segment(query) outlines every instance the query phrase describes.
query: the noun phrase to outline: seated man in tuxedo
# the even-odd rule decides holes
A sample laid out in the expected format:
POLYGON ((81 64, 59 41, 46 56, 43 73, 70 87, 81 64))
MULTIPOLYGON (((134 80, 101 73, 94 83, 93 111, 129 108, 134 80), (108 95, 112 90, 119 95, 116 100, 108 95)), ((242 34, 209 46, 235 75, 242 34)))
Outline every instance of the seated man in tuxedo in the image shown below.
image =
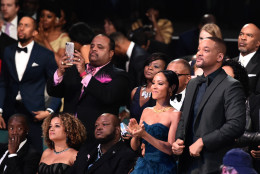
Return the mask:
POLYGON ((67 56, 63 57, 58 64, 58 68, 53 77, 48 81, 47 88, 50 96, 59 97, 64 97, 64 112, 75 113, 85 126, 87 133, 88 141, 93 143, 94 138, 95 120, 103 113, 111 113, 117 115, 119 111, 119 107, 125 104, 130 95, 129 86, 129 80, 126 72, 115 67, 111 62, 111 60, 114 54, 115 44, 113 40, 108 36, 102 34, 98 34, 93 39, 91 43, 89 57, 90 64, 85 64, 85 60, 79 52, 74 53, 74 61, 72 62, 73 66, 65 64, 68 63, 67 56))
POLYGON ((182 104, 184 100, 186 91, 186 87, 188 83, 191 78, 191 67, 189 63, 186 60, 182 59, 175 59, 168 64, 167 69, 167 70, 171 70, 175 72, 177 74, 179 81, 179 86, 175 99, 172 101, 170 101, 170 104, 176 109, 180 111, 182 104))
POLYGON ((238 37, 238 50, 240 51, 240 55, 239 56, 234 58, 234 60, 236 60, 240 62, 247 70, 249 78, 249 84, 250 92, 252 92, 256 94, 260 94, 260 55, 259 51, 260 41, 260 32, 259 28, 255 25, 251 23, 243 26, 238 37))
POLYGON ((95 126, 95 137, 98 143, 92 148, 86 144, 82 146, 78 153, 77 158, 75 162, 73 167, 71 168, 70 173, 85 174, 104 174, 102 173, 111 174, 127 174, 134 165, 136 160, 136 154, 128 145, 123 142, 121 138, 120 123, 119 119, 115 115, 107 113, 103 113, 96 121, 95 126))
POLYGON ((21 114, 15 114, 10 117, 8 121, 8 144, 0 144, 0 173, 7 174, 36 174, 41 155, 32 147, 26 137, 28 133, 29 127, 28 129, 28 124, 25 116, 21 114))

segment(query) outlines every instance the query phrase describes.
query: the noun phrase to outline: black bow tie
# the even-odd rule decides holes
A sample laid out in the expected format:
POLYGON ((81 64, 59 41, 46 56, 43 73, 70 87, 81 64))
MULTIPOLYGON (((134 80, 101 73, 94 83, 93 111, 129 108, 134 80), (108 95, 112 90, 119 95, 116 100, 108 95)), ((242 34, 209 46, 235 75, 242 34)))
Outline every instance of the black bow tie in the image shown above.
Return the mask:
POLYGON ((25 51, 23 52, 27 53, 27 47, 21 48, 17 46, 16 50, 17 50, 19 54, 21 51, 25 51))
POLYGON ((178 102, 180 102, 182 98, 182 94, 175 94, 175 98, 176 98, 178 102))

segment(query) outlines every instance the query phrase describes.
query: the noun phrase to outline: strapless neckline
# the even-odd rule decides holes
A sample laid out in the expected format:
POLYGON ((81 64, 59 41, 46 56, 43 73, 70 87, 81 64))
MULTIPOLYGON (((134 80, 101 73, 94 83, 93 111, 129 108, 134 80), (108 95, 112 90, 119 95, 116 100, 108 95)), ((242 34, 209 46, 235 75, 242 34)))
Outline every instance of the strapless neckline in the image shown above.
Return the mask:
POLYGON ((168 129, 169 129, 167 126, 161 123, 159 123, 147 124, 144 120, 143 123, 149 126, 159 125, 164 127, 168 129))

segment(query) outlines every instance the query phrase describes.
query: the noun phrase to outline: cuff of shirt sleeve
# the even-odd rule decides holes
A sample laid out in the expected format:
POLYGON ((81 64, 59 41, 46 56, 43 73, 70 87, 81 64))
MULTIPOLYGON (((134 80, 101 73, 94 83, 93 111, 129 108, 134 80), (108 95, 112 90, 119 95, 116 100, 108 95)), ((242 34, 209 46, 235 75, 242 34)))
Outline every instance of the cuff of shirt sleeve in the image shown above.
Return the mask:
POLYGON ((54 113, 54 110, 50 108, 47 108, 46 111, 47 111, 51 114, 54 113))
POLYGON ((81 82, 84 86, 85 87, 87 87, 89 82, 90 82, 90 81, 92 77, 92 75, 90 73, 88 74, 83 78, 81 82))
POLYGON ((11 158, 17 156, 17 154, 10 154, 9 153, 8 158, 11 158))
POLYGON ((3 109, 1 107, 0 109, 0 114, 4 113, 3 112, 3 109))
POLYGON ((61 83, 62 79, 63 81, 63 76, 59 77, 57 71, 57 69, 54 74, 54 84, 57 85, 60 83, 61 83))

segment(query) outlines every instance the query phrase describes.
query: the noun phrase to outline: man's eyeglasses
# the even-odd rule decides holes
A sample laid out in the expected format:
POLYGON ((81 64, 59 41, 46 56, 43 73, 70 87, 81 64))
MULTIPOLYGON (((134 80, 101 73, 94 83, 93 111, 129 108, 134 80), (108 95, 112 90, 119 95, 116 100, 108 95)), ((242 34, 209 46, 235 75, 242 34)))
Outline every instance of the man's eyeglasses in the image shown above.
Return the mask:
POLYGON ((176 74, 178 77, 186 75, 191 75, 189 74, 180 74, 176 73, 176 74))

